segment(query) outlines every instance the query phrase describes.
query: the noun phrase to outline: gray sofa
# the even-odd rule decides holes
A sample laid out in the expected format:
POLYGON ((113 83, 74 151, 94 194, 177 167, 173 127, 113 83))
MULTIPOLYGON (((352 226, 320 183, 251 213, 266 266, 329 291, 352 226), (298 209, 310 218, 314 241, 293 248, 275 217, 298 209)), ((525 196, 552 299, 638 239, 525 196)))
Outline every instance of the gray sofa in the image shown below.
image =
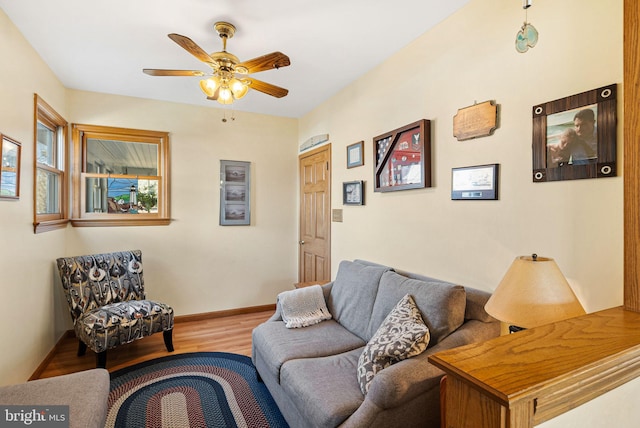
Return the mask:
MULTIPOLYGON (((68 420, 66 422, 70 428, 103 428, 105 423, 107 414, 110 379, 108 371, 104 369, 93 369, 85 371, 31 381, 19 384, 0 387, 0 406, 21 406, 11 410, 17 412, 22 409, 26 412, 30 412, 36 407, 39 411, 50 406, 69 406, 68 420)), ((28 425, 16 421, 15 425, 28 425)), ((43 425, 35 422, 33 426, 43 425)), ((63 422, 56 426, 64 425, 63 422)))
POLYGON ((500 324, 483 310, 489 296, 486 292, 360 260, 341 262, 335 280, 321 287, 326 303, 333 318, 308 327, 287 329, 282 320, 280 304, 270 319, 253 330, 252 358, 259 375, 271 393, 287 421, 293 428, 366 427, 440 427, 439 383, 443 373, 427 361, 429 355, 442 350, 489 339, 500 334, 500 324), (365 346, 397 302, 406 294, 412 295, 431 336, 428 348, 421 355, 401 361, 381 370, 374 378, 365 397, 361 391, 357 376, 358 359, 365 346))

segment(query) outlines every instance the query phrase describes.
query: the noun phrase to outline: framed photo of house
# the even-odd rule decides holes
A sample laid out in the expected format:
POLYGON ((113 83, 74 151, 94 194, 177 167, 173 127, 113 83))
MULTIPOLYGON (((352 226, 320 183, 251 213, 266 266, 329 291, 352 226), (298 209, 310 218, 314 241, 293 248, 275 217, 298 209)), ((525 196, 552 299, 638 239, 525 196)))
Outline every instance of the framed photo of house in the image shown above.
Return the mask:
POLYGON ((250 225, 250 162, 238 161, 220 160, 220 225, 226 226, 231 225, 250 225))
POLYGON ((364 165, 364 141, 360 141, 360 142, 347 146, 347 168, 351 168, 364 165))
POLYGON ((0 199, 11 199, 15 200, 19 199, 20 193, 20 170, 21 148, 21 143, 4 135, 0 135, 2 150, 2 155, 0 167, 0 199))
POLYGON ((364 205, 364 181, 352 181, 348 182, 343 182, 343 205, 364 205))
POLYGON ((423 119, 373 138, 374 166, 374 192, 386 192, 431 187, 431 164, 430 121, 423 119))
POLYGON ((498 200, 498 194, 499 164, 484 165, 455 168, 452 169, 452 181, 451 200, 498 200))
POLYGON ((616 84, 610 85, 539 105, 533 107, 533 182, 539 182, 608 177, 616 176, 616 109, 616 84))

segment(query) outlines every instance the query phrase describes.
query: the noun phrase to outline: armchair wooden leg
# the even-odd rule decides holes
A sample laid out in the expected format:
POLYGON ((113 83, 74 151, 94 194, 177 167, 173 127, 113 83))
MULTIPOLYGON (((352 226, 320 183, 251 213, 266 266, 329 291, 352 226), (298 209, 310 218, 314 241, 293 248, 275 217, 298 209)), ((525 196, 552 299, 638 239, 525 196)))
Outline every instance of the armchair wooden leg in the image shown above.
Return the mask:
POLYGON ((167 330, 163 331, 163 336, 165 345, 168 352, 173 352, 174 350, 172 339, 172 328, 171 330, 167 330))
POLYGON ((80 339, 77 353, 77 356, 81 356, 85 355, 87 349, 87 345, 83 342, 80 339))
POLYGON ((96 368, 106 368, 107 352, 108 351, 104 351, 96 354, 96 368))

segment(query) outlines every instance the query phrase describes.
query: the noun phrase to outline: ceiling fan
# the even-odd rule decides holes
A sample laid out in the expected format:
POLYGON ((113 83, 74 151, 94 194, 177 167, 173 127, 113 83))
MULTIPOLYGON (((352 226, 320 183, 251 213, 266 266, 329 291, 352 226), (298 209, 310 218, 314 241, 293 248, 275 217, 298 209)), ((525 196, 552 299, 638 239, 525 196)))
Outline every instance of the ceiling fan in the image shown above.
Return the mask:
POLYGON ((227 40, 233 37, 236 30, 235 26, 227 22, 215 22, 214 28, 221 38, 223 43, 222 51, 208 54, 188 37, 173 33, 167 36, 198 59, 211 67, 211 73, 194 70, 143 69, 144 73, 153 76, 211 76, 200 81, 200 87, 210 100, 215 100, 222 104, 231 104, 234 100, 242 98, 251 89, 279 98, 288 95, 288 90, 248 76, 254 73, 289 66, 290 61, 288 56, 280 52, 275 52, 242 62, 234 55, 226 51, 227 40))

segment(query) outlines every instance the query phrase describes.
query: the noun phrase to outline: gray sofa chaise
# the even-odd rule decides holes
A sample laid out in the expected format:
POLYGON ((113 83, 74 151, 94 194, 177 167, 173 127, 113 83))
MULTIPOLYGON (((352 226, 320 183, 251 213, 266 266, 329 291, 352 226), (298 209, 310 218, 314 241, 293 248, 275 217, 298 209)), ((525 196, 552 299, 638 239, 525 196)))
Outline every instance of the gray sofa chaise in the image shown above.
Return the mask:
POLYGON ((252 358, 259 375, 271 393, 290 426, 294 428, 367 427, 440 427, 440 380, 444 373, 427 361, 429 355, 442 350, 489 339, 500 334, 500 324, 483 310, 490 293, 360 260, 341 262, 335 280, 321 287, 331 319, 304 328, 286 328, 282 319, 281 304, 277 305, 276 313, 267 321, 254 329, 252 358), (365 346, 394 307, 407 293, 412 296, 431 335, 427 350, 414 357, 400 361, 378 372, 373 379, 365 397, 358 381, 358 360, 365 346))

